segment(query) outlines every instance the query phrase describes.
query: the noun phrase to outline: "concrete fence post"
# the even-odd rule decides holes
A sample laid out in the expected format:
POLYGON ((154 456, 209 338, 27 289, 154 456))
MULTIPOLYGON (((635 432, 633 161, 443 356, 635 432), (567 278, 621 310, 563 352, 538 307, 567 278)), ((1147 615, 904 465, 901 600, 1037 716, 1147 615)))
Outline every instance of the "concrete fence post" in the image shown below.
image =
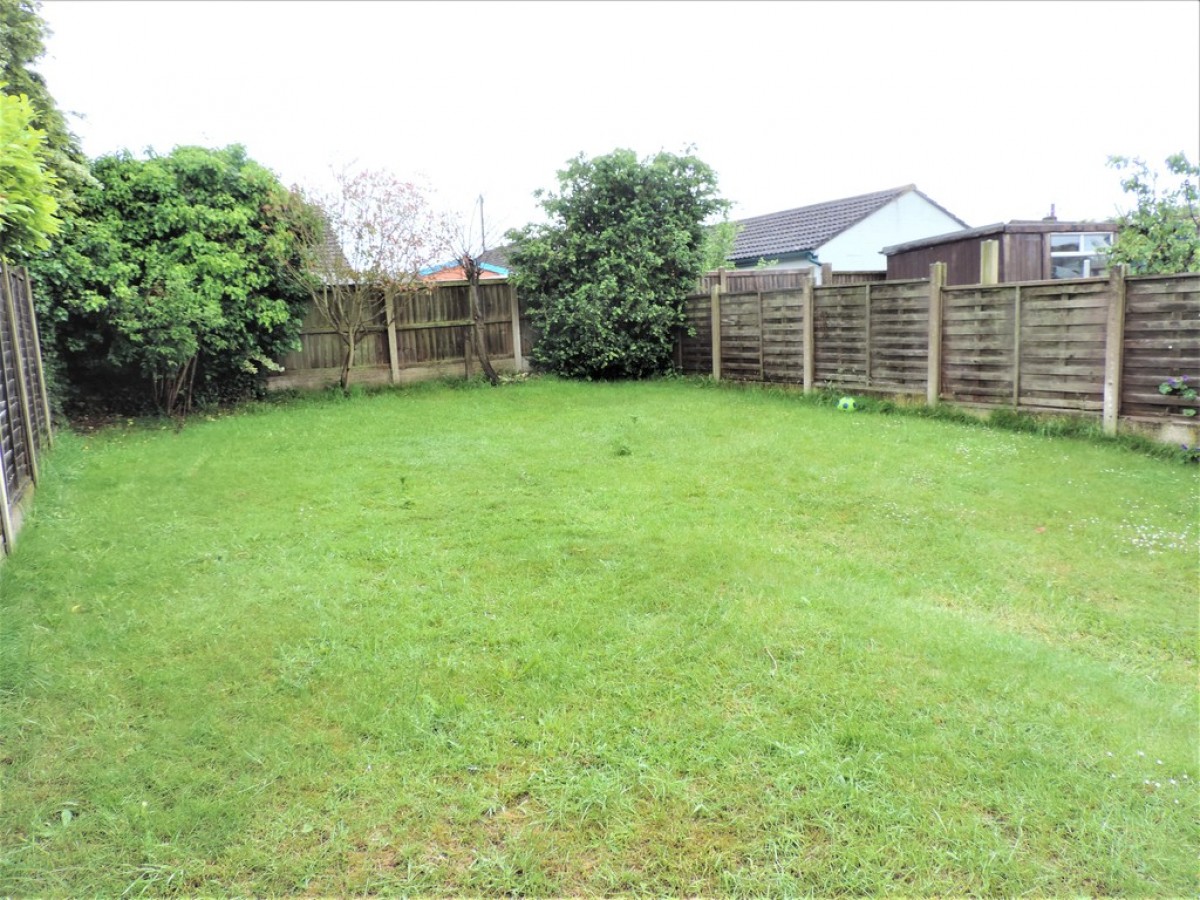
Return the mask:
POLYGON ((980 283, 988 285, 999 284, 999 241, 995 240, 982 241, 980 247, 980 283))
POLYGON ((390 381, 393 385, 399 383, 399 361, 398 344, 396 332, 397 328, 397 319, 395 309, 395 298, 394 291, 388 286, 385 290, 385 320, 387 332, 387 343, 389 356, 390 376, 390 381))
POLYGON ((810 393, 814 390, 815 372, 815 301, 813 275, 810 269, 808 275, 803 279, 802 286, 803 334, 802 342, 803 362, 803 388, 805 393, 810 393))
POLYGON ((1111 268, 1109 278, 1108 304, 1105 345, 1105 369, 1103 390, 1102 421, 1103 432, 1114 436, 1118 430, 1122 384, 1124 336, 1126 313, 1126 270, 1124 265, 1118 264, 1111 268))
POLYGON ((512 325, 512 339, 514 359, 514 368, 516 372, 525 372, 525 362, 523 354, 519 301, 515 286, 508 284, 508 288, 510 299, 510 309, 512 325))
POLYGON ((946 275, 946 263, 936 262, 930 266, 929 289, 928 355, 927 362, 927 405, 934 406, 939 402, 942 374, 943 312, 943 291, 946 275))
POLYGON ((720 380, 721 375, 721 287, 719 282, 714 284, 710 292, 711 302, 711 338, 712 360, 712 377, 716 380, 720 380))

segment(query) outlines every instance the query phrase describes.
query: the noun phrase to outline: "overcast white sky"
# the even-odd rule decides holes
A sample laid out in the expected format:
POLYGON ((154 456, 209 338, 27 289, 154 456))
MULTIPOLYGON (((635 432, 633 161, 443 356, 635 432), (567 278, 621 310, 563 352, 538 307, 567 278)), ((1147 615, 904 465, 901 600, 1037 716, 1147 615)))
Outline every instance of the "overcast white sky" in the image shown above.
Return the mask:
POLYGON ((1194 0, 1053 2, 459 2, 227 0, 45 0, 41 13, 54 32, 39 68, 61 108, 81 115, 72 124, 91 157, 119 149, 169 151, 178 144, 239 144, 288 183, 319 184, 334 164, 378 167, 432 184, 443 205, 466 217, 482 193, 489 233, 540 218, 533 190, 557 187, 555 172, 580 151, 592 157, 625 146, 643 156, 695 146, 697 155, 715 169, 736 219, 911 183, 972 226, 1046 215, 1053 202, 1060 218, 1104 218, 1125 202, 1115 172, 1104 165, 1109 154, 1141 156, 1157 166, 1173 151, 1200 158, 1200 4, 1194 0))

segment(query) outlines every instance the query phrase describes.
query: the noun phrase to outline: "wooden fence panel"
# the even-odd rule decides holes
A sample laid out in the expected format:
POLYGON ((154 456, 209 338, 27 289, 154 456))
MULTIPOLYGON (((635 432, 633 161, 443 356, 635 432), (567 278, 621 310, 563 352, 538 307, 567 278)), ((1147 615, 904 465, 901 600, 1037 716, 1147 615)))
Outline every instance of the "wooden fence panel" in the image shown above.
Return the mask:
POLYGON ((869 343, 867 306, 870 292, 865 284, 851 286, 823 286, 814 288, 814 378, 818 385, 827 383, 845 388, 866 388, 868 384, 868 349, 869 343))
POLYGON ((533 351, 542 333, 534 324, 529 315, 525 299, 519 294, 517 298, 518 306, 519 324, 521 340, 522 358, 527 361, 532 358, 533 351))
POLYGON ((9 505, 14 505, 20 501, 25 487, 31 480, 32 467, 22 421, 18 380, 20 373, 16 362, 17 358, 16 347, 12 339, 13 325, 7 310, 7 304, 0 300, 0 456, 3 462, 3 472, 9 505))
MULTIPOLYGON (((742 270, 728 269, 724 271, 724 282, 723 291, 730 293, 763 292, 785 290, 802 287, 805 280, 811 276, 811 269, 750 269, 742 270)), ((697 287, 697 294, 708 295, 713 287, 721 283, 721 271, 707 273, 700 278, 697 287)))
POLYGON ((9 268, 9 285, 12 291, 22 352, 23 376, 26 385, 29 403, 29 410, 33 431, 31 439, 38 455, 47 448, 51 428, 48 409, 44 400, 45 396, 40 348, 37 341, 37 328, 29 278, 26 270, 9 268))
POLYGON ((870 352, 869 385, 872 390, 883 390, 904 394, 925 394, 928 375, 929 311, 928 282, 881 282, 870 286, 870 352))
POLYGON ((762 380, 768 382, 803 383, 804 375, 804 310, 802 302, 802 292, 797 290, 762 293, 761 297, 762 319, 762 380))
POLYGON ((737 380, 761 381, 763 373, 761 303, 761 294, 756 292, 722 294, 720 303, 721 325, 721 377, 737 380))
POLYGON ((38 477, 37 456, 50 446, 51 422, 40 352, 32 292, 27 272, 0 262, 0 547, 6 555, 11 551, 15 535, 21 524, 23 507, 31 496, 38 477))
POLYGON ((680 348, 679 355, 681 370, 687 375, 708 375, 712 373, 712 349, 711 298, 708 293, 690 295, 686 299, 684 309, 686 324, 679 338, 680 348))
MULTIPOLYGON (((1200 403, 1158 393, 1161 382, 1186 375, 1200 390, 1200 274, 1123 278, 1097 278, 947 287, 940 289, 940 329, 930 323, 930 280, 827 284, 813 289, 812 360, 813 386, 887 394, 926 395, 931 368, 940 373, 937 398, 969 406, 1007 407, 1039 412, 1098 414, 1115 409, 1114 420, 1134 418, 1197 427, 1200 417, 1182 413, 1200 403), (940 355, 934 362, 929 358, 931 334, 940 336, 940 355), (1107 332, 1119 326, 1120 353, 1115 352, 1107 332)), ((804 290, 800 287, 740 294, 721 293, 721 345, 722 377, 804 383, 805 349, 804 290)), ((677 358, 686 374, 712 373, 711 296, 697 293, 687 298, 686 317, 695 334, 681 337, 677 358)))
MULTIPOLYGON (((782 291, 801 288, 806 279, 814 277, 814 269, 807 268, 789 269, 725 269, 723 291, 730 293, 782 291)), ((887 279, 886 271, 871 270, 830 271, 822 276, 825 286, 835 285, 860 284, 866 282, 881 282, 887 279)), ((697 294, 708 294, 714 286, 722 283, 722 274, 719 270, 701 275, 697 285, 697 294)))
POLYGON ((887 271, 872 271, 830 271, 828 280, 822 283, 830 285, 860 284, 866 282, 883 282, 887 280, 887 271))
POLYGON ((1085 283, 1042 283, 1024 287, 1021 291, 1018 407, 1058 411, 1101 411, 1103 404, 1106 335, 1110 285, 1107 280, 1092 280, 1085 283))
POLYGON ((1183 417, 1182 410, 1197 405, 1159 392, 1159 385, 1169 379, 1187 375, 1192 385, 1200 389, 1200 274, 1164 276, 1146 276, 1127 279, 1126 318, 1123 347, 1122 414, 1131 417, 1176 418, 1182 422, 1196 422, 1196 417, 1183 417))
MULTIPOLYGON (((435 289, 398 293, 394 299, 397 370, 424 369, 417 378, 444 371, 447 365, 463 365, 465 343, 471 332, 468 285, 464 282, 441 282, 435 289)), ((344 345, 340 337, 316 311, 311 309, 301 329, 301 348, 283 357, 284 375, 273 379, 275 385, 306 384, 329 380, 333 371, 340 368, 344 345)), ((513 332, 514 288, 506 282, 485 281, 478 288, 487 354, 497 363, 510 358, 515 363, 513 332)), ((356 348, 353 368, 372 374, 376 381, 392 368, 385 307, 381 300, 375 308, 372 324, 364 331, 356 348)), ((523 359, 528 359, 537 337, 518 307, 523 359)))
POLYGON ((1000 286, 947 287, 943 289, 942 385, 939 394, 940 398, 952 402, 997 405, 1012 404, 1015 395, 1014 388, 1018 288, 1001 284, 1000 286))

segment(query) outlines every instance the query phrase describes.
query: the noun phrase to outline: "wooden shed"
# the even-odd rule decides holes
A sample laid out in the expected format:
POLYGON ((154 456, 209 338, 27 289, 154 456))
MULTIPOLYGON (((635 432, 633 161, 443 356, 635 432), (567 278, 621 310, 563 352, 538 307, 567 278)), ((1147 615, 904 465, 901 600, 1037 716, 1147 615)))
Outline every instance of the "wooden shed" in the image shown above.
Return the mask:
POLYGON ((1071 222, 1050 217, 1039 221, 1014 221, 973 228, 885 247, 888 281, 927 277, 931 263, 943 262, 947 265, 947 285, 1046 280, 1098 276, 1106 273, 1105 251, 1111 244, 1116 232, 1115 222, 1071 222), (996 260, 989 265, 985 258, 990 252, 996 260))

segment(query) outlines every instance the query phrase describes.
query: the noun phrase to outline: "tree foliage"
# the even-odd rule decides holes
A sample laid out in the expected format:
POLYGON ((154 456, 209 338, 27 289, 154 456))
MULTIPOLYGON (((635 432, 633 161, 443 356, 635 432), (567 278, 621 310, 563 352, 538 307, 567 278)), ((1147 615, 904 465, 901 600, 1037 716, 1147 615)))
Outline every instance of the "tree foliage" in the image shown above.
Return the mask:
POLYGON ((731 260, 737 237, 743 226, 725 219, 705 228, 705 238, 702 252, 703 256, 702 272, 710 272, 723 267, 732 267, 731 260))
POLYGON ((71 209, 74 195, 88 180, 88 165, 77 138, 68 130, 65 117, 50 93, 44 79, 34 68, 45 52, 44 42, 51 32, 39 15, 41 4, 30 0, 0 0, 0 83, 0 93, 10 96, 27 96, 32 109, 31 126, 44 134, 45 148, 44 164, 53 178, 47 187, 61 206, 71 209))
POLYGON ((57 347, 72 385, 83 394, 126 405, 130 402, 115 396, 118 387, 133 388, 152 398, 161 410, 171 413, 189 408, 194 388, 211 400, 251 391, 277 358, 296 343, 305 297, 285 272, 283 261, 296 256, 288 195, 273 174, 250 159, 237 145, 220 150, 181 146, 168 155, 140 160, 124 153, 99 158, 92 166, 94 181, 80 193, 78 214, 66 221, 54 255, 37 263, 36 272, 57 331, 57 347))
POLYGON ((1166 168, 1174 183, 1164 186, 1159 184, 1159 174, 1152 171, 1142 159, 1119 156, 1109 157, 1109 165, 1123 173, 1122 188, 1137 203, 1133 209, 1122 214, 1118 220, 1118 232, 1109 256, 1112 262, 1127 264, 1133 274, 1200 272, 1200 166, 1191 164, 1184 153, 1167 157, 1166 168))
POLYGON ((49 246, 49 238, 58 232, 60 224, 56 214, 57 204, 51 193, 56 178, 45 167, 46 151, 44 133, 33 126, 34 112, 27 96, 0 94, 0 256, 21 258, 32 252, 49 246))
POLYGON ((384 320, 392 296, 420 287, 418 270, 446 247, 446 229, 422 188, 382 170, 336 171, 332 191, 292 191, 298 240, 297 265, 292 269, 294 280, 305 289, 315 310, 339 335, 344 349, 339 381, 343 389, 348 386, 356 350, 364 330, 384 320))
POLYGON ((599 378, 641 377, 663 372, 670 367, 675 330, 684 323, 683 302, 703 267, 704 220, 728 207, 718 196, 715 172, 694 156, 662 152, 641 162, 632 151, 622 149, 590 160, 581 154, 558 173, 559 193, 537 192, 549 223, 532 225, 509 233, 513 281, 525 296, 532 321, 542 334, 532 354, 536 364, 567 377, 599 378))

